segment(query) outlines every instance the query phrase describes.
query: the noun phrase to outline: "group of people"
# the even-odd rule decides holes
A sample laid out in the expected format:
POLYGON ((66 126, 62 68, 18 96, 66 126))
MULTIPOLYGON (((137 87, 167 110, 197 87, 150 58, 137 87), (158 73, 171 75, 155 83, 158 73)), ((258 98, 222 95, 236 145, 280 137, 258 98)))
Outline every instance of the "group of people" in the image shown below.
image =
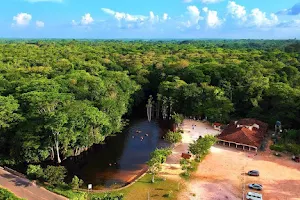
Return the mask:
MULTIPOLYGON (((136 131, 137 135, 138 134, 142 132, 143 131, 137 130, 136 131)), ((144 138, 144 136, 141 136, 140 137, 142 142, 144 138)), ((150 136, 148 135, 150 134, 145 134, 146 137, 150 136)), ((132 136, 132 138, 135 138, 135 136, 132 136)))
POLYGON ((193 129, 197 126, 193 124, 192 124, 192 129, 195 130, 193 129))
MULTIPOLYGON (((109 166, 112 166, 114 164, 111 163, 109 163, 109 166)), ((115 162, 114 165, 116 165, 118 164, 115 162)))

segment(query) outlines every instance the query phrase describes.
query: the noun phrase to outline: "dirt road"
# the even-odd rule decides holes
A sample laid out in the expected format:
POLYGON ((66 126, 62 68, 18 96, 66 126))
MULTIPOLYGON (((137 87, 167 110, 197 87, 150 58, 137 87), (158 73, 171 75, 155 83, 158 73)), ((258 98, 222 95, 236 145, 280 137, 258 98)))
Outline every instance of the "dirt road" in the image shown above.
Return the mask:
POLYGON ((29 180, 17 177, 17 176, 11 174, 0 168, 0 186, 7 189, 12 192, 18 197, 30 200, 66 200, 67 198, 60 196, 49 191, 41 187, 32 184, 29 180))

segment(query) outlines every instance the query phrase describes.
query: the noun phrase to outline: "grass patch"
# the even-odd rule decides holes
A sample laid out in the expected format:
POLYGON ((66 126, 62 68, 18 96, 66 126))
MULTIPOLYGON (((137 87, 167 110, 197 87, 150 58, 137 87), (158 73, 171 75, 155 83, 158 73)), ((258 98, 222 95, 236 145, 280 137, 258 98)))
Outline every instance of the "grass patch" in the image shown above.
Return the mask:
POLYGON ((149 174, 147 174, 131 186, 125 189, 121 189, 121 190, 114 192, 91 193, 87 194, 86 192, 79 191, 75 191, 66 186, 55 187, 51 186, 44 186, 49 190, 56 193, 66 197, 72 200, 84 200, 88 199, 93 200, 100 200, 105 197, 110 196, 114 197, 123 195, 125 197, 121 200, 144 200, 148 198, 148 191, 151 199, 160 200, 167 200, 165 199, 175 200, 178 194, 178 184, 176 181, 168 180, 169 179, 164 180, 163 178, 157 177, 155 179, 155 183, 151 183, 152 176, 149 174))
POLYGON ((0 187, 0 200, 24 200, 22 199, 17 197, 12 193, 6 189, 0 187))
MULTIPOLYGON (((150 199, 160 200, 171 199, 175 200, 178 194, 178 183, 175 181, 169 180, 165 180, 162 178, 156 177, 155 182, 156 183, 151 183, 151 176, 150 174, 146 174, 146 175, 136 182, 136 183, 129 187, 125 189, 120 190, 116 192, 112 192, 111 195, 116 195, 123 194, 124 196, 124 200, 144 200, 148 198, 148 191, 149 193, 150 199)), ((92 193, 94 194, 90 194, 91 199, 95 199, 103 197, 106 193, 92 193)))
POLYGON ((44 187, 48 189, 48 190, 61 195, 66 197, 70 199, 71 200, 86 200, 87 198, 87 193, 79 191, 75 191, 66 186, 58 186, 56 187, 52 186, 48 186, 44 185, 44 187))
POLYGON ((189 180, 191 175, 190 172, 182 172, 181 174, 180 172, 180 177, 187 181, 189 180))

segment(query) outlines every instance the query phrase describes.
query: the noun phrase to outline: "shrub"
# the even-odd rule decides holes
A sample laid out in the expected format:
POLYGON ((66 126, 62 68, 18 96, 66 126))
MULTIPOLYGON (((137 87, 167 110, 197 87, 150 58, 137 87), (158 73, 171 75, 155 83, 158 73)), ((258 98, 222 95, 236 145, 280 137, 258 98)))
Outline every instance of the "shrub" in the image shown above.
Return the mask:
POLYGON ((66 197, 69 199, 74 200, 84 200, 88 199, 87 197, 87 193, 85 192, 71 190, 69 186, 64 185, 54 186, 46 185, 46 188, 51 191, 66 197))
POLYGON ((286 146, 286 150, 289 152, 294 153, 292 154, 296 155, 300 154, 300 145, 294 144, 289 143, 289 144, 284 145, 286 146))
POLYGON ((14 195, 14 194, 7 190, 0 187, 0 199, 3 200, 23 200, 19 198, 14 195))
POLYGON ((181 159, 180 162, 180 164, 182 168, 182 170, 184 170, 184 172, 182 174, 182 176, 187 177, 191 176, 190 175, 191 161, 186 159, 181 159))
POLYGON ((67 170, 62 166, 47 166, 47 167, 44 171, 44 177, 47 182, 52 185, 57 185, 62 184, 64 183, 64 179, 66 175, 67 170))
POLYGON ((168 192, 168 193, 163 195, 163 197, 168 198, 172 197, 173 191, 171 190, 169 191, 168 192))
POLYGON ((197 171, 198 165, 200 163, 196 162, 198 161, 192 160, 190 164, 189 171, 193 172, 196 171, 197 171))
POLYGON ((284 145, 280 144, 274 144, 270 146, 270 149, 275 151, 282 152, 286 149, 285 148, 284 145))
POLYGON ((70 183, 71 188, 76 189, 77 189, 83 185, 83 180, 80 179, 76 176, 75 175, 72 179, 71 185, 70 183))
POLYGON ((208 154, 211 147, 216 142, 216 138, 214 136, 210 135, 206 135, 206 136, 202 138, 200 137, 193 143, 189 145, 189 149, 192 154, 196 156, 196 160, 199 161, 202 159, 200 158, 208 154))
POLYGON ((6 165, 15 165, 17 163, 15 159, 11 157, 4 155, 0 154, 0 165, 3 165, 1 166, 6 165))
POLYGON ((288 140, 289 141, 294 142, 298 142, 299 145, 300 143, 300 130, 289 130, 285 133, 287 134, 284 134, 284 138, 288 140))
POLYGON ((275 151, 282 152, 286 151, 291 153, 295 155, 299 155, 300 153, 300 145, 289 143, 285 144, 274 144, 270 146, 270 149, 275 151))
POLYGON ((44 174, 43 170, 40 165, 29 165, 26 172, 27 176, 31 179, 38 179, 42 178, 44 174))
POLYGON ((163 148, 161 149, 157 149, 153 152, 152 152, 150 156, 152 157, 150 158, 160 158, 162 164, 163 163, 166 161, 167 156, 169 156, 172 152, 170 148, 163 148))
POLYGON ((181 114, 174 113, 172 116, 172 118, 174 121, 176 125, 178 125, 182 123, 184 119, 184 116, 181 114))
POLYGON ((164 148, 166 149, 157 149, 153 152, 151 154, 151 159, 147 162, 148 168, 149 166, 149 171, 152 175, 152 183, 154 183, 155 179, 154 179, 156 174, 161 170, 161 164, 165 162, 168 155, 169 155, 173 152, 168 148, 164 148))
POLYGON ((184 133, 184 130, 180 129, 176 132, 183 133, 184 133))
POLYGON ((123 194, 113 195, 109 193, 106 194, 105 193, 103 197, 96 197, 94 196, 90 199, 95 200, 122 200, 124 199, 124 195, 123 194))
POLYGON ((166 135, 165 140, 169 142, 174 144, 175 143, 181 142, 182 138, 182 137, 181 133, 177 132, 175 132, 169 131, 166 135))

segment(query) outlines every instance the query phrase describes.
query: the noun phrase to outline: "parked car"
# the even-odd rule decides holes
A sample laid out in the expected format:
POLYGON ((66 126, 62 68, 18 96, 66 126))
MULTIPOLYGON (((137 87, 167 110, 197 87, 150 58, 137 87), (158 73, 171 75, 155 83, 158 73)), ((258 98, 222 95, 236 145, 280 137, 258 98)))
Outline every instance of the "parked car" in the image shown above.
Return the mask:
POLYGON ((298 156, 293 156, 292 159, 293 160, 296 162, 300 162, 300 157, 298 156))
POLYGON ((259 171, 255 170, 252 170, 247 173, 249 176, 259 176, 259 171))
POLYGON ((254 184, 250 184, 247 186, 251 189, 260 190, 262 190, 263 186, 259 184, 253 183, 254 184))
POLYGON ((252 192, 248 192, 246 196, 246 199, 249 200, 263 200, 262 195, 263 194, 252 192))

